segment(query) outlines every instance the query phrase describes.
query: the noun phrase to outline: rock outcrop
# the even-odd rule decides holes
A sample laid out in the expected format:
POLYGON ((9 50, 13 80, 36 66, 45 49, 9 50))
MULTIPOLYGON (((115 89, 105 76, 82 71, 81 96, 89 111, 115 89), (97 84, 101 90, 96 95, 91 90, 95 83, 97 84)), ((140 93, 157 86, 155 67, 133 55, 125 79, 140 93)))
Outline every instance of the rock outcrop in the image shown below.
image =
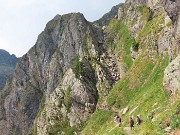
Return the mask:
MULTIPOLYGON (((143 1, 139 0, 127 0, 125 4, 119 10, 118 15, 118 19, 122 20, 129 28, 131 32, 132 37, 134 37, 138 43, 139 44, 147 45, 151 48, 157 48, 154 50, 156 50, 163 55, 169 54, 171 60, 175 58, 179 52, 179 25, 179 21, 178 17, 179 13, 176 9, 179 7, 179 1, 172 2, 169 1, 165 1, 147 0, 143 1), (144 42, 139 43, 139 38, 141 38, 140 40, 144 42), (168 5, 168 2, 172 3, 168 5), (154 4, 149 4, 152 3, 154 4), (175 18, 177 19, 172 19, 175 18), (146 42, 149 41, 148 43, 146 42)), ((141 52, 142 48, 142 47, 139 46, 139 53, 137 53, 137 55, 141 52)))
MULTIPOLYGON (((57 133, 54 127, 62 125, 64 121, 69 121, 68 124, 64 125, 70 128, 73 127, 78 131, 78 128, 81 128, 82 125, 95 110, 97 101, 97 95, 98 93, 94 83, 93 85, 93 80, 89 80, 89 76, 91 79, 95 78, 95 77, 91 68, 89 64, 86 64, 86 70, 88 67, 89 71, 86 71, 87 74, 83 76, 82 77, 81 79, 77 79, 72 69, 70 69, 66 72, 62 81, 61 86, 58 86, 52 94, 51 94, 48 102, 41 113, 40 117, 37 118, 36 124, 37 130, 37 134, 42 135, 48 135, 49 133, 56 134, 57 134, 57 133)), ((61 128, 61 131, 58 131, 58 134, 60 134, 67 131, 64 130, 66 129, 61 128)))
MULTIPOLYGON (((62 16, 58 15, 48 23, 45 29, 39 36, 35 46, 31 48, 29 52, 22 57, 17 65, 16 69, 13 75, 12 79, 5 87, 1 94, 0 111, 1 116, 0 119, 0 125, 4 126, 0 128, 0 132, 4 134, 26 134, 30 132, 30 128, 32 128, 34 121, 39 109, 42 108, 44 103, 47 104, 49 103, 50 96, 53 91, 63 82, 62 78, 68 78, 65 73, 68 69, 72 67, 74 59, 77 57, 80 59, 84 58, 97 60, 100 54, 98 41, 102 39, 102 32, 86 21, 83 15, 79 13, 70 13, 62 16)), ((84 111, 82 110, 83 113, 93 113, 97 100, 97 91, 96 87, 91 86, 96 83, 95 72, 93 77, 89 76, 90 74, 85 77, 87 84, 82 85, 81 82, 77 83, 77 86, 73 86, 75 82, 70 83, 69 81, 73 81, 72 79, 66 82, 71 88, 74 96, 72 99, 72 105, 74 105, 73 111, 77 112, 74 106, 84 107, 84 111), (80 93, 84 93, 84 97, 81 97, 80 93), (94 78, 93 83, 91 78, 94 78)), ((76 74, 80 73, 78 65, 75 65, 77 69, 75 69, 76 74)), ((82 117, 82 122, 90 115, 82 117)), ((64 90, 68 87, 63 85, 62 86, 67 87, 62 89, 64 90)))
POLYGON ((180 92, 180 55, 178 55, 168 66, 165 70, 164 73, 164 88, 169 94, 170 95, 175 95, 180 92))

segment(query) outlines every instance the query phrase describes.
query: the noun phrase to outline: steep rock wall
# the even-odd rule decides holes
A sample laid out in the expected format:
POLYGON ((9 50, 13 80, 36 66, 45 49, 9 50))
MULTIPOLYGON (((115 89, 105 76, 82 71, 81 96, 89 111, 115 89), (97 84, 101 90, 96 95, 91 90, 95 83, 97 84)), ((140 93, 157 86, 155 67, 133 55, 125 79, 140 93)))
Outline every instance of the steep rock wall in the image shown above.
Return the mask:
MULTIPOLYGON (((0 111, 1 116, 0 119, 0 125, 4 125, 0 129, 2 134, 27 134, 32 126, 35 118, 39 109, 43 106, 44 103, 48 103, 50 95, 57 87, 60 83, 65 73, 72 65, 74 59, 77 55, 79 58, 88 57, 97 59, 99 55, 98 45, 98 41, 102 40, 101 31, 93 27, 90 23, 86 21, 82 14, 78 13, 72 13, 62 16, 58 15, 48 23, 45 29, 39 36, 35 46, 30 49, 30 51, 21 58, 18 64, 12 79, 5 87, 1 94, 0 111)), ((92 102, 95 104, 95 101, 92 102)))

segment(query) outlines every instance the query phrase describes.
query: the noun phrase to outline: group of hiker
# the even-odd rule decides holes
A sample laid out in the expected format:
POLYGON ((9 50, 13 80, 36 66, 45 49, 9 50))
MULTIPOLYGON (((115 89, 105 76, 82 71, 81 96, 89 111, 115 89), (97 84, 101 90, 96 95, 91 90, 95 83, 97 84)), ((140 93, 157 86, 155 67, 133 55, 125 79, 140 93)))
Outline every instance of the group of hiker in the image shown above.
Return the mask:
MULTIPOLYGON (((120 127, 122 123, 122 119, 117 115, 115 115, 114 118, 114 120, 118 125, 120 127)), ((129 121, 129 125, 131 129, 132 130, 134 126, 134 121, 132 117, 130 117, 129 121)), ((142 120, 138 117, 140 116, 136 116, 136 125, 140 125, 141 121, 142 120)))

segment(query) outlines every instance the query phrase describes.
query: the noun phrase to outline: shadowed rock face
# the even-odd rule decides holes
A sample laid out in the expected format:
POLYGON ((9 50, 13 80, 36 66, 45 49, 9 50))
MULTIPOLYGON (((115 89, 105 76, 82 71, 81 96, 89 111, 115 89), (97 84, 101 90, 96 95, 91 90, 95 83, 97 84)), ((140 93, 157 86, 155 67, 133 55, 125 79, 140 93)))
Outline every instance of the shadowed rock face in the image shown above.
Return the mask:
POLYGON ((166 3, 165 8, 169 16, 174 24, 177 23, 179 16, 180 1, 178 0, 167 0, 166 3))
POLYGON ((93 23, 98 26, 107 26, 113 18, 116 18, 117 16, 118 11, 119 7, 123 5, 122 3, 121 3, 117 5, 113 7, 112 7, 111 11, 103 15, 102 18, 101 18, 98 20, 97 20, 94 22, 93 23))
POLYGON ((4 86, 6 82, 6 81, 10 76, 13 72, 15 68, 16 64, 18 60, 18 58, 14 55, 10 55, 7 51, 0 49, 0 89, 1 91, 4 86))
MULTIPOLYGON (((0 105, 0 132, 4 134, 27 134, 32 126, 35 118, 37 114, 38 110, 44 102, 48 102, 50 95, 54 90, 60 83, 66 71, 72 66, 72 60, 78 55, 80 59, 84 57, 98 57, 98 40, 102 40, 101 32, 93 27, 90 23, 86 21, 83 15, 79 13, 70 13, 62 16, 58 15, 47 24, 45 29, 39 36, 35 46, 31 48, 29 52, 22 57, 18 63, 11 81, 7 84, 1 94, 0 105)), ((91 102, 95 105, 97 101, 93 97, 91 102)), ((87 97, 90 93, 86 93, 87 97)), ((97 93, 96 91, 94 97, 97 93)))

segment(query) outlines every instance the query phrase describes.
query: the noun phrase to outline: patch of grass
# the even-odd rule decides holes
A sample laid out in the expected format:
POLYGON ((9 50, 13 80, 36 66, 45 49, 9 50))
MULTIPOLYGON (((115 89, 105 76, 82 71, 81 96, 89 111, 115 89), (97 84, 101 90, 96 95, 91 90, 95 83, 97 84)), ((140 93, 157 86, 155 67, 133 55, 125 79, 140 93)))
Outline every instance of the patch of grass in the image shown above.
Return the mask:
POLYGON ((36 118, 40 117, 41 114, 45 107, 45 95, 42 95, 41 98, 40 103, 40 107, 37 113, 37 114, 36 118))
MULTIPOLYGON (((163 80, 164 70, 169 62, 169 58, 167 57, 163 59, 157 59, 156 64, 155 64, 150 60, 146 60, 148 59, 142 57, 137 60, 128 72, 127 75, 118 82, 116 84, 110 92, 108 96, 107 101, 108 106, 112 106, 118 110, 125 107, 125 106, 129 106, 129 110, 127 114, 121 116, 123 121, 121 128, 115 127, 116 126, 113 122, 113 115, 108 116, 112 118, 108 118, 103 122, 104 124, 93 123, 97 126, 103 124, 99 130, 96 129, 95 133, 99 134, 103 134, 107 133, 112 129, 113 129, 110 133, 115 135, 122 134, 126 134, 123 128, 129 126, 128 119, 129 121, 129 116, 134 115, 132 116, 140 115, 140 117, 143 121, 141 125, 137 129, 136 125, 134 130, 129 132, 128 134, 132 134, 137 133, 141 135, 148 134, 164 134, 164 132, 161 128, 161 121, 166 118, 170 117, 170 113, 167 115, 163 113, 168 103, 168 97, 167 93, 163 89, 163 80), (136 107, 138 108, 131 113, 130 113, 136 107), (132 76, 137 77, 132 79, 132 76), (154 120, 154 122, 151 121, 154 120)), ((98 119, 99 115, 95 112, 93 116, 98 119)), ((177 118, 175 118, 174 124, 176 127, 177 123, 176 122, 177 118)), ((88 121, 87 125, 91 125, 92 121, 88 121)), ((83 133, 87 133, 87 130, 83 130, 83 133)))
POLYGON ((48 131, 48 135, 57 135, 59 131, 60 132, 64 132, 64 135, 72 135, 74 133, 75 129, 75 127, 71 127, 69 124, 69 120, 67 118, 63 120, 59 120, 55 125, 52 126, 54 127, 50 127, 48 131))
POLYGON ((75 74, 76 78, 80 78, 80 75, 81 77, 84 73, 84 71, 82 63, 80 61, 78 56, 76 56, 73 61, 73 64, 72 69, 75 74))
POLYGON ((152 13, 150 9, 150 8, 145 5, 143 6, 138 6, 136 7, 136 11, 140 12, 142 16, 142 18, 141 16, 142 21, 147 21, 152 19, 152 13))
POLYGON ((127 100, 125 96, 123 96, 121 95, 131 96, 131 93, 127 92, 129 93, 125 93, 128 91, 126 91, 128 88, 128 83, 129 81, 126 77, 122 80, 124 81, 120 81, 113 87, 108 96, 107 101, 108 106, 112 107, 115 103, 117 107, 118 106, 125 106, 123 105, 127 104, 127 100), (118 94, 122 92, 124 94, 120 95, 122 94, 118 94))
POLYGON ((138 63, 137 61, 128 72, 127 75, 118 82, 116 84, 112 89, 109 94, 107 99, 107 103, 110 107, 111 106, 115 105, 115 107, 125 107, 128 103, 133 98, 135 94, 142 85, 143 85, 144 81, 145 80, 147 79, 150 73, 153 69, 154 68, 154 64, 150 61, 146 59, 140 59, 142 60, 137 59, 138 63))
POLYGON ((161 31, 164 26, 164 10, 162 9, 157 15, 153 16, 153 19, 148 20, 145 26, 140 33, 140 37, 146 37, 149 33, 153 33, 155 35, 161 31))
POLYGON ((139 47, 139 43, 137 43, 134 39, 132 46, 133 51, 136 51, 137 52, 139 47))
POLYGON ((80 134, 85 135, 89 135, 96 134, 103 124, 110 118, 111 118, 112 112, 113 111, 103 110, 96 110, 96 111, 91 117, 88 122, 85 126, 82 133, 80 134))
POLYGON ((136 41, 131 36, 127 26, 122 22, 119 20, 112 20, 109 26, 107 27, 106 31, 111 31, 107 38, 108 45, 107 49, 112 51, 112 53, 116 53, 119 52, 122 59, 126 66, 126 70, 128 70, 131 66, 133 62, 130 53, 130 49, 133 45, 135 50, 136 46, 137 48, 136 44, 137 45, 136 41), (115 40, 116 37, 117 43, 115 40))

